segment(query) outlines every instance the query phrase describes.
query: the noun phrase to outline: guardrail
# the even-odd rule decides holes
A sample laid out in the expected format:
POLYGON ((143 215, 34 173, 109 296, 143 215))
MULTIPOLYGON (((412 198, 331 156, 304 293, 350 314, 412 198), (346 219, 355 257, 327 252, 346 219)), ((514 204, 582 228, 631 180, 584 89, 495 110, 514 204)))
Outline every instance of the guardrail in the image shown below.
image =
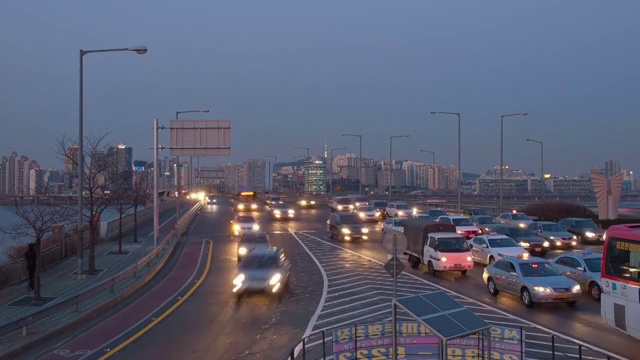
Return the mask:
MULTIPOLYGON (((52 239, 55 243, 42 249, 39 261, 44 271, 55 266, 68 257, 75 256, 77 252, 77 235, 69 235, 64 232, 55 236, 59 237, 55 240, 52 239)), ((0 289, 16 284, 29 278, 25 259, 21 258, 11 262, 0 265, 0 289)), ((147 211, 143 218, 138 214, 138 224, 153 217, 152 208, 144 208, 137 212, 147 211)), ((118 219, 108 222, 110 227, 115 229, 110 238, 117 236, 118 232, 118 219)), ((163 212, 175 207, 175 201, 170 201, 162 204, 160 211, 163 212)), ((130 231, 133 227, 133 214, 129 214, 123 218, 123 222, 127 217, 131 223, 125 228, 123 226, 123 232, 130 231)), ((89 239, 89 232, 88 230, 84 232, 84 239, 89 239)), ((89 247, 89 242, 85 240, 84 249, 89 247)), ((101 225, 101 229, 105 226, 106 225, 101 225)))
MULTIPOLYGON (((108 221, 102 221, 100 224, 100 238, 109 240, 118 236, 119 228, 119 219, 116 217, 115 219, 108 221)), ((153 205, 137 210, 137 223, 153 218, 153 205)), ((134 212, 123 215, 122 220, 123 226, 122 231, 125 232, 131 230, 134 226, 134 212)), ((159 211, 163 212, 175 206, 175 201, 166 201, 159 204, 159 211)))
POLYGON ((23 337, 28 334, 28 326, 68 308, 75 307, 75 311, 79 313, 79 307, 82 302, 106 290, 114 292, 114 287, 120 282, 129 278, 136 278, 139 270, 146 266, 151 266, 152 261, 158 258, 167 245, 171 243, 171 247, 164 254, 158 263, 154 271, 145 278, 145 282, 137 284, 136 289, 143 285, 146 281, 150 280, 166 261, 177 241, 172 241, 179 239, 195 214, 202 208, 202 203, 197 203, 184 215, 179 219, 177 227, 168 234, 159 246, 133 266, 108 279, 89 288, 81 293, 53 303, 46 305, 41 309, 32 312, 26 315, 15 318, 0 324, 0 337, 21 329, 23 337))

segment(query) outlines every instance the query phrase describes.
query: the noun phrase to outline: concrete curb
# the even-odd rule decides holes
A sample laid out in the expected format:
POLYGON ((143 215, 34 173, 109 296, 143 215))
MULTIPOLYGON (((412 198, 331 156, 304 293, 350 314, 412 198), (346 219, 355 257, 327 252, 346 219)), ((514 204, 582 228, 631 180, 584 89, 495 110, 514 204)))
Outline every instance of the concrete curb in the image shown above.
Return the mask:
MULTIPOLYGON (((61 325, 35 336, 26 343, 5 353, 0 355, 0 360, 8 359, 16 359, 23 355, 37 342, 45 342, 61 335, 80 324, 93 320, 111 308, 117 305, 126 299, 153 279, 164 266, 178 243, 182 240, 184 233, 173 241, 159 263, 147 274, 142 278, 123 290, 122 293, 107 301, 97 305, 92 308, 87 310, 79 316, 67 323, 61 325)), ((193 221, 194 217, 189 222, 193 221)), ((184 228, 187 229, 188 225, 184 228)))

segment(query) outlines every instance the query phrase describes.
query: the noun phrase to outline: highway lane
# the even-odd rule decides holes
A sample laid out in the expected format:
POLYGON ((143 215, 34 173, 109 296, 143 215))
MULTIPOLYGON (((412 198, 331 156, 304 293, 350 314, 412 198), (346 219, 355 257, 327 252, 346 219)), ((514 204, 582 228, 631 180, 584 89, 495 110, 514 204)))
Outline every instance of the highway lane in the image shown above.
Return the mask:
POLYGON ((236 269, 236 241, 229 237, 231 224, 234 214, 228 204, 205 206, 198 222, 193 225, 189 241, 213 240, 213 260, 208 274, 203 284, 185 303, 155 327, 111 358, 118 359, 140 358, 221 359, 284 359, 301 337, 318 303, 322 289, 323 280, 318 270, 307 266, 313 260, 289 233, 288 228, 300 226, 297 221, 273 224, 265 213, 254 213, 264 231, 269 233, 272 244, 283 248, 286 254, 292 260, 293 275, 289 294, 279 304, 274 298, 260 295, 246 296, 238 305, 231 291, 236 269))
MULTIPOLYGON (((563 304, 547 305, 539 305, 532 309, 525 308, 517 297, 501 294, 496 298, 488 294, 481 277, 484 265, 477 265, 466 277, 450 274, 442 274, 435 278, 419 270, 409 269, 405 256, 399 256, 405 262, 408 273, 417 276, 426 287, 431 284, 443 287, 472 299, 483 305, 479 310, 490 315, 485 318, 489 321, 507 326, 529 326, 522 319, 542 326, 554 331, 630 359, 636 357, 635 351, 640 342, 616 331, 603 323, 600 316, 600 305, 585 294, 576 308, 572 309, 563 304), (504 312, 510 316, 494 312, 488 312, 487 308, 504 312)), ((327 268, 339 275, 344 275, 345 279, 335 279, 334 284, 346 289, 351 282, 345 280, 349 278, 348 273, 340 273, 348 267, 356 266, 362 260, 349 256, 339 262, 332 259, 344 257, 346 252, 328 244, 335 244, 381 262, 387 262, 387 254, 381 245, 380 231, 376 231, 370 240, 365 242, 341 243, 327 239, 326 230, 297 233, 298 237, 322 263, 324 258, 328 259, 327 268)), ((376 315, 349 314, 349 309, 334 314, 341 317, 342 323, 355 320, 359 321, 380 320, 376 315)), ((544 345, 549 342, 549 332, 536 329, 528 334, 531 344, 544 345), (539 339, 532 338, 529 334, 538 334, 539 339), (533 343, 538 340, 541 344, 533 343)), ((304 223, 315 228, 324 225, 328 216, 328 210, 305 219, 304 223)), ((390 281, 390 276, 382 271, 381 265, 375 264, 376 271, 370 273, 359 270, 361 276, 390 281)), ((365 281, 361 284, 363 293, 370 291, 382 291, 381 296, 388 296, 388 290, 373 287, 365 281)), ((319 320, 321 325, 313 326, 315 330, 336 326, 334 321, 323 320, 322 314, 319 320)), ((562 251, 551 251, 545 258, 552 258, 562 251)), ((361 307, 381 305, 379 303, 362 303, 361 307)), ((407 284, 409 293, 415 293, 411 284, 407 284)), ((567 346, 566 351, 575 353, 575 348, 567 346)), ((541 348, 538 355, 544 355, 546 350, 541 348)), ((354 275, 352 281, 363 281, 354 275)), ((471 304, 463 302, 467 306, 479 306, 471 304)), ((388 310, 381 306, 378 311, 388 310)))

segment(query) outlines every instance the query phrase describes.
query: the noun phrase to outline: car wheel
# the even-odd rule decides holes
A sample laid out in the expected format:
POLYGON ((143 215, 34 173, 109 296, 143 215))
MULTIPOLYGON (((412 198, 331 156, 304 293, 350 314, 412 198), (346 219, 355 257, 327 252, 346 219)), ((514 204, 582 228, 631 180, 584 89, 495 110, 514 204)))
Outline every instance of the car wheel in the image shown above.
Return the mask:
POLYGON ((530 291, 528 289, 524 288, 521 292, 521 300, 524 306, 529 308, 534 306, 532 305, 534 305, 533 301, 531 297, 530 291))
POLYGON ((411 268, 413 269, 417 269, 419 266, 420 262, 418 258, 412 255, 411 254, 408 260, 409 263, 411 268))
POLYGON ((568 307, 572 308, 576 306, 577 302, 575 301, 571 301, 566 303, 568 307))
POLYGON ((593 282, 589 284, 589 292, 592 298, 596 301, 600 301, 601 295, 601 290, 600 285, 594 282, 593 282))
POLYGON ((498 290, 494 280, 491 278, 489 278, 487 284, 487 288, 489 292, 492 296, 496 296, 499 292, 499 290, 498 290))
POLYGON ((492 265, 495 261, 495 258, 492 256, 490 256, 488 260, 488 265, 492 265))
POLYGON ((430 260, 427 265, 428 271, 432 276, 436 276, 437 272, 437 271, 434 266, 432 262, 430 260))
POLYGON ((465 276, 467 275, 467 270, 462 270, 461 273, 464 277, 465 276))

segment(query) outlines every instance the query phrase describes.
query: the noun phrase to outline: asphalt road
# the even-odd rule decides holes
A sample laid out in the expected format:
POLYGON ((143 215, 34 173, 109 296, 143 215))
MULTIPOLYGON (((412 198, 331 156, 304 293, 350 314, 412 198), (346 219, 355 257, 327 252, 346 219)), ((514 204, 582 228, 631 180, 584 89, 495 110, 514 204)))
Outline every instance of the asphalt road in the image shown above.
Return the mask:
MULTIPOLYGON (((213 240, 213 260, 205 281, 192 296, 163 321, 112 357, 116 359, 143 358, 180 359, 285 359, 303 335, 340 326, 387 320, 391 318, 392 279, 381 266, 389 258, 381 243, 380 225, 375 223, 370 240, 353 243, 339 243, 326 237, 326 223, 329 212, 323 209, 297 210, 298 220, 274 223, 265 213, 254 213, 263 230, 269 233, 272 244, 283 248, 293 267, 291 290, 281 303, 269 297, 257 295, 245 297, 238 305, 231 291, 231 282, 236 273, 236 242, 229 237, 231 220, 235 214, 227 204, 206 207, 192 227, 187 241, 213 240)), ((481 278, 484 265, 478 265, 464 277, 445 274, 436 277, 408 267, 405 256, 400 256, 407 266, 398 280, 398 296, 411 295, 444 288, 458 301, 492 324, 506 327, 523 328, 526 333, 527 359, 551 359, 551 334, 555 333, 575 339, 585 345, 599 348, 628 359, 635 359, 640 342, 616 331, 602 323, 599 304, 585 294, 575 309, 563 305, 539 305, 531 309, 525 308, 516 297, 500 294, 497 298, 489 295, 481 278)), ((575 358, 580 350, 587 359, 606 359, 601 353, 578 348, 578 343, 555 337, 556 360, 575 358)), ((308 348, 318 347, 317 340, 307 343, 308 348)), ((551 251, 546 258, 556 256, 559 252, 551 251)), ((411 319, 401 314, 400 320, 411 319)))
POLYGON ((283 248, 292 262, 293 270, 290 291, 280 304, 275 298, 259 295, 246 296, 238 305, 231 291, 237 267, 236 257, 237 245, 229 236, 231 224, 234 214, 228 204, 212 206, 206 206, 190 232, 189 241, 213 240, 213 258, 209 272, 200 288, 179 308, 147 333, 116 354, 113 359, 149 358, 162 359, 284 359, 292 348, 301 338, 312 314, 316 310, 322 289, 323 280, 318 270, 307 265, 313 260, 287 231, 288 226, 296 227, 296 222, 272 224, 265 214, 256 214, 264 231, 270 233, 270 240, 273 245, 283 248))

